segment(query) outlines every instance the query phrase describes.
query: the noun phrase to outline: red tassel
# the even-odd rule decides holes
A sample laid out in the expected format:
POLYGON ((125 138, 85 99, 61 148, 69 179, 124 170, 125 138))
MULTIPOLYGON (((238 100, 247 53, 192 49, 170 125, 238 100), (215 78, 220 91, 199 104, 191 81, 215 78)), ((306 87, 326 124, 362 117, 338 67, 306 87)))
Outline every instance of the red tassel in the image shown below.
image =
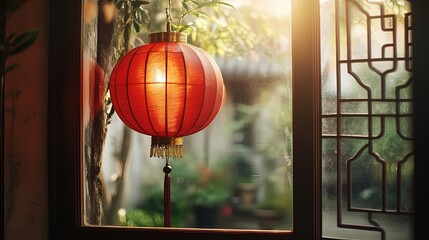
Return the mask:
POLYGON ((170 214, 171 210, 170 199, 170 173, 172 169, 167 163, 163 170, 165 174, 164 183, 164 227, 170 227, 170 214))

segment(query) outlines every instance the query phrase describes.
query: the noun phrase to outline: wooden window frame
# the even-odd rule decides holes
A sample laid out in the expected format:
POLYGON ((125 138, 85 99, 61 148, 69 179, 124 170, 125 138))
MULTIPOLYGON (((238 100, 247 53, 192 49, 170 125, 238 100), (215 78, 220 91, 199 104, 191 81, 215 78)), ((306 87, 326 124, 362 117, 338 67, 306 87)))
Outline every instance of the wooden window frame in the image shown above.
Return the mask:
MULTIPOLYGON (((49 194, 49 239, 56 239, 145 239, 244 239, 248 240, 255 239, 261 240, 276 239, 321 239, 320 168, 320 100, 319 21, 319 0, 292 0, 292 42, 293 116, 293 180, 294 184, 293 193, 294 228, 289 232, 282 231, 232 230, 212 230, 165 228, 129 228, 106 226, 89 227, 81 225, 82 206, 82 179, 80 175, 81 169, 82 145, 80 109, 81 90, 80 86, 82 53, 81 49, 82 19, 81 13, 82 1, 58 1, 50 0, 50 7, 49 99, 48 128, 49 194)), ((426 172, 423 164, 425 143, 429 142, 428 137, 428 109, 422 100, 425 95, 425 66, 424 62, 425 56, 429 56, 427 44, 429 40, 424 31, 428 16, 426 12, 427 1, 413 1, 414 51, 415 112, 416 154, 416 180, 426 172)), ((419 193, 419 189, 426 189, 427 181, 416 181, 416 212, 419 217, 428 199, 419 193)), ((420 228, 416 220, 416 234, 423 233, 424 227, 420 228)))

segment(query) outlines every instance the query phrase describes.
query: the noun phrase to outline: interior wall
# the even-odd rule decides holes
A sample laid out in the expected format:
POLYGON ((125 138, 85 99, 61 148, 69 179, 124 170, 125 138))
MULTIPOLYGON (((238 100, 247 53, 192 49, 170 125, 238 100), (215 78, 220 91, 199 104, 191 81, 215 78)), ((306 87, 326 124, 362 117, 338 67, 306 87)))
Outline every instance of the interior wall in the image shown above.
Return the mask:
POLYGON ((21 53, 7 58, 6 65, 19 64, 17 68, 6 74, 5 87, 5 149, 4 156, 5 160, 4 167, 5 217, 4 221, 5 235, 5 240, 24 239, 44 240, 48 238, 48 187, 47 180, 48 176, 47 157, 47 114, 48 72, 49 0, 32 0, 25 3, 7 19, 7 36, 13 33, 19 34, 33 28, 40 30, 38 37, 30 47, 21 53))

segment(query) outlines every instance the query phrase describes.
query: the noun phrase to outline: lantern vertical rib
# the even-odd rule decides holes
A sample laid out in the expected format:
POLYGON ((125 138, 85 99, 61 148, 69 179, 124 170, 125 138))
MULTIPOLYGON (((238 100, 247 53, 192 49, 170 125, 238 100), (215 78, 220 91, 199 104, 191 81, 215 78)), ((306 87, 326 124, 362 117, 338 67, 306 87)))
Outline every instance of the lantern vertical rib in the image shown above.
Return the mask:
POLYGON ((147 76, 148 62, 149 56, 151 52, 152 48, 153 49, 155 45, 154 43, 149 49, 148 52, 146 56, 144 72, 145 75, 144 80, 144 91, 146 110, 150 126, 151 126, 152 130, 152 132, 155 132, 155 130, 154 126, 152 122, 151 115, 149 111, 148 101, 147 86, 147 76))
MULTIPOLYGON (((210 124, 210 122, 214 120, 214 118, 208 117, 202 125, 202 128, 204 128, 210 124)), ((213 72, 216 77, 217 70, 216 72, 217 69, 214 69, 214 64, 210 59, 208 56, 204 56, 209 62, 213 68, 213 72)), ((212 113, 216 106, 216 100, 219 96, 217 93, 214 101, 211 107, 210 113, 212 113)), ((206 73, 206 69, 204 67, 203 69, 204 75, 204 80, 205 82, 209 81, 209 80, 206 73)), ((200 56, 199 59, 202 65, 205 66, 204 63, 203 64, 200 56)), ((207 84, 204 84, 204 91, 206 90, 207 84)), ((203 51, 203 55, 208 55, 208 53, 204 53, 203 51)), ((204 92, 204 97, 206 97, 205 93, 204 92)), ((216 84, 216 88, 218 87, 216 84)), ((224 90, 223 88, 222 91, 224 90)))
MULTIPOLYGON (((204 84, 203 93, 203 98, 202 103, 198 112, 198 117, 196 117, 194 123, 191 125, 194 126, 195 126, 195 123, 197 123, 201 116, 202 111, 205 105, 206 97, 206 84, 204 84)), ((201 66, 202 72, 203 70, 204 83, 206 82, 206 78, 204 65, 200 58, 199 57, 198 53, 195 51, 192 52, 197 55, 197 60, 198 58, 199 63, 201 66)), ((185 136, 188 132, 193 130, 193 128, 192 127, 184 133, 185 136)), ((189 48, 192 50, 193 50, 190 46, 189 48)))
POLYGON ((182 47, 179 43, 178 46, 181 50, 182 54, 181 54, 184 65, 184 84, 185 88, 184 91, 183 106, 183 112, 181 117, 180 126, 176 134, 175 133, 175 137, 179 135, 180 135, 181 131, 182 131, 183 125, 185 118, 187 107, 188 90, 188 74, 186 61, 184 52, 183 51, 182 47))
POLYGON ((165 52, 164 50, 165 56, 165 66, 164 64, 165 70, 164 82, 165 94, 164 98, 165 104, 165 112, 164 110, 165 120, 165 135, 167 138, 171 136, 169 136, 168 127, 168 86, 169 82, 168 81, 168 74, 169 50, 169 46, 168 42, 165 42, 165 52))
MULTIPOLYGON (((217 66, 216 62, 209 56, 207 52, 203 52, 203 51, 201 53, 207 56, 205 56, 209 63, 212 68, 213 72, 215 78, 217 78, 217 74, 221 73, 220 72, 220 70, 217 66)), ((217 94, 216 95, 212 106, 210 112, 212 116, 213 112, 213 111, 217 105, 216 103, 218 98, 219 98, 219 93, 220 92, 216 91, 217 94)), ((222 99, 220 99, 221 103, 215 114, 217 114, 221 107, 222 106, 223 98, 225 95, 225 91, 223 83, 221 87, 222 95, 222 99)), ((214 117, 208 117, 205 121, 201 128, 203 128, 207 127, 214 119, 214 117)), ((206 73, 205 75, 204 73, 205 81, 208 81, 206 73)), ((217 81, 216 88, 220 87, 219 86, 218 83, 217 81)), ((201 57, 200 60, 201 62, 201 57)))
MULTIPOLYGON (((120 116, 121 120, 122 120, 128 127, 131 123, 128 118, 122 118, 123 114, 124 116, 122 108, 116 108, 115 111, 120 113, 122 113, 117 115, 120 116)), ((119 60, 118 65, 121 65, 125 58, 126 57, 123 57, 119 60)), ((115 80, 114 84, 115 82, 114 90, 115 88, 115 93, 117 96, 117 92, 118 92, 116 88, 117 88, 117 83, 115 80)), ((115 71, 115 78, 117 78, 117 76, 119 73, 119 71, 115 71)), ((129 66, 128 68, 126 80, 127 79, 128 82, 128 76, 129 66)), ((127 95, 128 93, 128 84, 125 84, 127 89, 127 95)), ((131 110, 130 102, 129 105, 129 106, 131 110)), ((117 99, 116 95, 114 99, 117 99)), ((128 100, 129 103, 129 98, 127 98, 128 100)))
MULTIPOLYGON (((129 109, 132 109, 131 104, 130 96, 129 91, 129 73, 131 68, 131 64, 129 64, 127 70, 126 80, 126 84, 127 100, 128 105, 129 109)), ((142 131, 144 131, 143 127, 140 124, 133 111, 130 111, 133 118, 135 122, 142 131)), ((140 49, 139 49, 135 51, 131 58, 130 63, 132 62, 134 58, 137 54, 140 49)))

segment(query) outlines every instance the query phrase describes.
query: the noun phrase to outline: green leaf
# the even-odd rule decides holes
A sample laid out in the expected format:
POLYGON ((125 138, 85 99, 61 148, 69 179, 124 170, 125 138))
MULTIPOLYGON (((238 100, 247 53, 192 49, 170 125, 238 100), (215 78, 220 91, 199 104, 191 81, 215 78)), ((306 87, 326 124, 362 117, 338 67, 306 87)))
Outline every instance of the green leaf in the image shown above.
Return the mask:
POLYGON ((184 32, 188 30, 192 31, 193 29, 194 31, 194 27, 190 25, 183 25, 179 27, 178 30, 180 32, 184 32))
POLYGON ((138 0, 136 1, 132 1, 131 3, 133 7, 138 8, 143 5, 146 5, 150 3, 151 2, 146 1, 142 1, 138 0))
POLYGON ((189 14, 194 16, 198 18, 200 17, 200 13, 198 12, 190 12, 189 14))
POLYGON ((213 1, 219 4, 227 6, 232 8, 238 12, 240 11, 234 6, 232 4, 220 1, 213 1))
POLYGON ((6 66, 5 73, 17 68, 19 66, 17 64, 13 64, 11 65, 7 67, 6 66))
POLYGON ((140 21, 141 21, 142 17, 141 13, 138 9, 140 8, 137 8, 134 13, 134 16, 135 20, 140 21))
POLYGON ((142 9, 138 8, 139 9, 136 9, 135 13, 135 17, 139 22, 139 23, 143 24, 149 22, 150 17, 147 13, 147 12, 142 9))
POLYGON ((200 3, 194 0, 189 1, 191 2, 198 6, 200 5, 200 3))
POLYGON ((139 33, 140 31, 140 27, 138 23, 137 22, 133 22, 133 25, 136 32, 139 33))
POLYGON ((25 0, 16 0, 12 1, 7 1, 6 4, 5 9, 1 9, 1 14, 2 17, 6 17, 8 15, 13 13, 14 12, 27 1, 25 0))
POLYGON ((122 8, 124 4, 124 0, 115 0, 115 5, 117 9, 121 9, 122 8))
POLYGON ((199 14, 199 18, 203 17, 207 17, 205 18, 210 19, 210 16, 206 13, 202 11, 195 11, 199 14))
POLYGON ((37 37, 39 33, 39 30, 35 29, 32 29, 19 35, 13 40, 11 48, 9 52, 10 55, 13 55, 18 53, 21 52, 27 48, 32 44, 33 44, 37 37))
POLYGON ((6 42, 9 43, 13 40, 12 39, 16 37, 16 33, 13 33, 11 34, 7 37, 6 42))
POLYGON ((149 23, 150 19, 150 17, 147 11, 142 10, 142 21, 145 23, 149 23))
POLYGON ((189 12, 189 6, 186 2, 182 2, 182 5, 186 12, 189 12))

